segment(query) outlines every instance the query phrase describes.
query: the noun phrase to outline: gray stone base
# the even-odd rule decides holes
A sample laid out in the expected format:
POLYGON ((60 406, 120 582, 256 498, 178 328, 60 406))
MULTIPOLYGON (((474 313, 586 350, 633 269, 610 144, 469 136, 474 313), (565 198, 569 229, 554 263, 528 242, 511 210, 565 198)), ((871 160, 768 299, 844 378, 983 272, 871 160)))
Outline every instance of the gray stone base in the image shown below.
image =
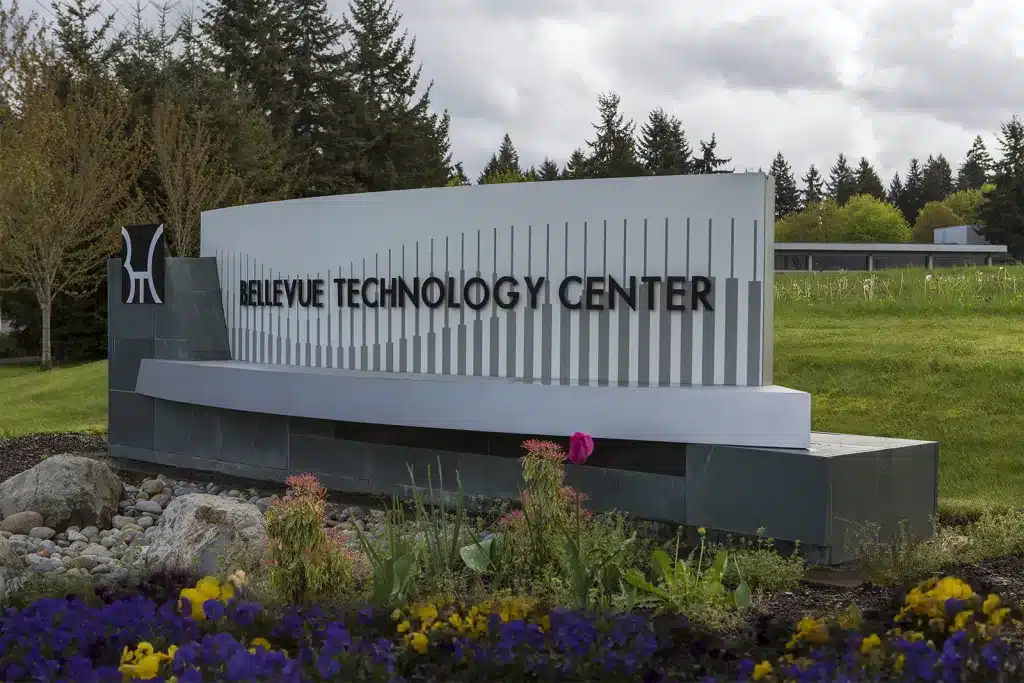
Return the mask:
MULTIPOLYGON (((860 525, 874 523, 884 535, 895 533, 903 520, 918 537, 929 537, 937 502, 937 443, 815 433, 811 450, 796 450, 632 442, 598 442, 593 458, 584 466, 567 465, 567 482, 590 496, 589 506, 596 510, 620 510, 641 518, 752 536, 761 528, 777 540, 799 541, 809 561, 831 564, 847 562, 860 525)), ((458 477, 465 495, 515 499, 522 485, 519 458, 523 439, 537 436, 394 427, 294 418, 229 410, 152 399, 154 448, 111 443, 111 457, 277 483, 299 472, 314 472, 327 488, 340 492, 407 497, 411 491, 410 466, 418 485, 426 485, 428 465, 436 487, 439 461, 446 489, 454 490, 458 477)))

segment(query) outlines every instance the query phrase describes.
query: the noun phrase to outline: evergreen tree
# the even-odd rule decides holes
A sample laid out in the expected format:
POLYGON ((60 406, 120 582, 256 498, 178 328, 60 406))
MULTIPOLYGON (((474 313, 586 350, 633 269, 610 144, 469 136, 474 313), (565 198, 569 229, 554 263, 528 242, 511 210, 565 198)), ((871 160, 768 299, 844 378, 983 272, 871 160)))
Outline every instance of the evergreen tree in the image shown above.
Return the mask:
POLYGON ((488 178, 499 174, 517 176, 526 174, 520 166, 519 155, 512 142, 509 134, 505 133, 497 153, 492 156, 477 180, 477 184, 485 184, 488 178))
POLYGON ((830 168, 830 175, 826 185, 826 192, 831 199, 841 206, 851 197, 857 193, 857 183, 855 174, 844 154, 840 153, 835 164, 830 168))
POLYGON ((604 178, 617 178, 644 175, 646 171, 637 157, 636 142, 634 135, 635 125, 634 121, 627 121, 620 111, 620 96, 615 93, 598 95, 599 122, 593 125, 597 134, 593 141, 586 141, 591 153, 588 162, 591 177, 604 178))
POLYGON ((288 80, 289 61, 285 33, 288 28, 288 14, 282 0, 210 0, 199 23, 203 45, 212 66, 233 81, 238 88, 251 93, 270 121, 277 134, 284 135, 290 129, 292 106, 292 87, 288 80))
POLYGON ((639 155, 647 171, 654 175, 690 174, 693 169, 692 150, 685 136, 681 122, 677 117, 668 115, 663 109, 659 108, 650 113, 648 122, 642 126, 639 144, 639 155))
POLYGON ((558 164, 546 157, 537 171, 537 180, 544 181, 558 180, 560 177, 560 172, 558 164))
POLYGON ((393 0, 351 0, 342 24, 348 44, 344 54, 365 114, 359 133, 363 146, 362 167, 355 177, 370 191, 445 186, 452 172, 449 131, 450 117, 446 112, 440 115, 430 111, 431 83, 419 93, 421 67, 415 65, 415 39, 400 30, 402 15, 394 11, 393 0))
POLYGON ((856 194, 866 194, 883 201, 886 199, 885 189, 879 176, 866 157, 861 157, 859 164, 856 171, 856 194))
POLYGON ((993 163, 981 136, 977 134, 964 160, 958 170, 956 184, 956 190, 980 189, 987 182, 993 167, 993 163))
POLYGON ((470 181, 463 168, 462 162, 458 162, 453 165, 451 177, 450 176, 448 185, 453 186, 466 186, 470 185, 470 181))
POLYGON ((66 66, 75 77, 93 76, 108 73, 116 59, 123 53, 126 43, 126 34, 114 30, 114 14, 104 16, 99 12, 103 4, 89 0, 55 0, 52 5, 55 22, 53 36, 66 66))
POLYGON ((562 172, 562 179, 583 179, 591 177, 589 160, 581 149, 577 148, 572 153, 565 167, 562 172))
POLYGON ((1010 121, 1002 124, 999 143, 1002 154, 1001 158, 994 166, 993 182, 995 186, 986 196, 986 200, 978 210, 982 226, 980 232, 987 241, 994 244, 1005 244, 1013 257, 1024 261, 1024 123, 1015 115, 1010 121))
POLYGON ((813 204, 820 203, 825 197, 823 179, 813 163, 801 180, 804 184, 804 188, 801 193, 804 207, 813 204))
POLYGON ((929 156, 923 170, 922 189, 922 195, 924 203, 943 200, 953 192, 955 188, 950 164, 944 155, 940 154, 935 157, 929 156))
POLYGON ((899 173, 896 172, 891 181, 886 196, 886 201, 895 206, 900 207, 904 190, 903 184, 899 173))
POLYGON ((693 169, 693 173, 700 174, 727 173, 734 172, 731 170, 724 170, 721 168, 730 162, 731 158, 719 158, 716 151, 717 143, 715 132, 709 141, 700 141, 701 154, 700 158, 694 160, 693 169))
POLYGON ((768 173, 775 178, 775 218, 778 220, 799 210, 800 194, 791 168, 780 151, 775 157, 768 173))
POLYGON ((919 212, 925 204, 923 190, 923 172, 920 166, 918 159, 914 158, 910 162, 903 186, 903 190, 898 206, 910 224, 915 224, 919 212))

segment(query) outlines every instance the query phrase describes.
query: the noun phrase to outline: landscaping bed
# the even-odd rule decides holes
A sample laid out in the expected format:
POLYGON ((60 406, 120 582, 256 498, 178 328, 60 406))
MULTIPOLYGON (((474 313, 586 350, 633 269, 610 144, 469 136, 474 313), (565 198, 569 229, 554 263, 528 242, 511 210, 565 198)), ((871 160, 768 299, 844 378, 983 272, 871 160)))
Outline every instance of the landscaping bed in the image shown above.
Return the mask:
POLYGON ((291 477, 286 491, 246 489, 158 476, 121 481, 101 460, 43 452, 48 448, 93 450, 89 437, 45 437, 18 441, 43 460, 31 481, 67 480, 70 484, 19 489, 17 477, 0 484, 0 506, 17 499, 38 508, 51 526, 0 532, 0 565, 6 564, 8 609, 0 619, 0 680, 102 681, 132 679, 176 681, 511 681, 526 680, 700 681, 1024 680, 1020 605, 1024 526, 1018 513, 983 518, 972 528, 941 529, 933 542, 899 539, 866 547, 858 570, 871 581, 840 586, 812 582, 800 557, 778 553, 768 537, 728 547, 707 543, 702 529, 695 544, 620 515, 589 513, 585 497, 563 485, 564 470, 586 460, 594 446, 586 435, 575 434, 569 454, 549 442, 524 443, 522 506, 496 503, 490 514, 466 512, 460 493, 431 490, 410 502, 373 509, 332 504, 313 475, 291 477), (456 503, 446 509, 431 505, 433 495, 456 503), (75 493, 71 481, 98 481, 75 493))

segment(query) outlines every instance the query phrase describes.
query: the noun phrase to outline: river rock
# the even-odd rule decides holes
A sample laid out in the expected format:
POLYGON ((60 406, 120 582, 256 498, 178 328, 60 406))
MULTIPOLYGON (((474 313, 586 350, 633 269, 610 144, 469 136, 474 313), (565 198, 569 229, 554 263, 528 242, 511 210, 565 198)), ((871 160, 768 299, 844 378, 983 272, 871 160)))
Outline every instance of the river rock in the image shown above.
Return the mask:
POLYGON ((120 479, 105 463, 89 457, 70 455, 56 455, 44 460, 35 466, 0 483, 0 514, 6 519, 19 512, 34 511, 42 516, 43 525, 55 529, 63 529, 71 525, 82 527, 88 525, 107 526, 112 516, 116 513, 122 490, 120 479))
POLYGON ((263 515, 255 505, 226 497, 193 493, 175 498, 166 508, 158 524, 150 529, 158 529, 146 554, 147 561, 152 566, 209 574, 217 571, 219 558, 235 543, 251 547, 262 547, 267 541, 263 515))
POLYGON ((155 515, 159 515, 162 511, 162 506, 158 503, 152 500, 139 500, 135 503, 135 507, 138 511, 155 515))
POLYGON ((7 531, 13 534, 28 534, 32 528, 43 526, 43 517, 37 512, 31 510, 27 510, 22 512, 16 512, 5 517, 0 524, 0 530, 7 531))
POLYGON ((48 527, 40 526, 32 528, 29 532, 29 536, 37 539, 46 540, 52 539, 56 533, 54 529, 48 527))

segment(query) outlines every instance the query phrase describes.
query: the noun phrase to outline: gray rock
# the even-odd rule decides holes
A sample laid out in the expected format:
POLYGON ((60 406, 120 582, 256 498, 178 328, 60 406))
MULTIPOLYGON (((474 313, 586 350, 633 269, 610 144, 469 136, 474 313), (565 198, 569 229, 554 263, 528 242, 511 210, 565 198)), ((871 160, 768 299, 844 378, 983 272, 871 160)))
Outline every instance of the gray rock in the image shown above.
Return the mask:
POLYGON ((67 534, 63 532, 56 534, 53 539, 54 540, 58 542, 66 542, 68 539, 67 534))
POLYGON ((29 532, 29 536, 35 538, 44 540, 53 538, 56 533, 54 529, 47 527, 41 526, 32 528, 29 532))
POLYGON ((17 553, 11 546, 7 539, 0 539, 0 570, 7 570, 16 571, 22 568, 25 561, 22 555, 17 553))
POLYGON ((131 525, 135 524, 135 519, 130 517, 124 516, 114 516, 112 520, 112 524, 115 529, 120 529, 127 525, 131 525))
POLYGON ((88 547, 88 543, 84 541, 74 541, 68 548, 68 550, 75 553, 80 552, 85 548, 88 547))
POLYGON ((133 485, 129 484, 124 484, 123 489, 125 494, 134 494, 138 492, 139 488, 133 485))
POLYGON ((25 563, 30 566, 32 566, 41 563, 45 558, 35 553, 31 553, 24 556, 25 563))
POLYGON ((137 519, 137 524, 140 528, 144 530, 152 526, 155 522, 151 517, 147 516, 143 516, 137 519))
POLYGON ((234 498, 238 498, 241 494, 241 492, 235 489, 233 489, 229 491, 227 495, 234 498))
POLYGON ((79 542, 88 542, 88 537, 80 533, 76 532, 68 532, 67 536, 67 540, 72 543, 79 542))
POLYGON ((143 491, 138 492, 135 497, 137 501, 147 500, 149 499, 149 495, 143 491))
POLYGON ((256 506, 236 500, 207 494, 189 494, 175 499, 168 506, 157 525, 150 529, 159 529, 145 556, 151 565, 169 569, 192 570, 202 574, 211 574, 218 570, 218 559, 235 543, 251 547, 262 547, 267 541, 263 515, 256 506))
POLYGON ((58 547, 53 541, 47 540, 42 540, 39 545, 39 549, 48 553, 54 553, 58 551, 58 547))
POLYGON ((108 572, 111 570, 111 566, 108 564, 98 564, 90 570, 90 574, 93 575, 103 574, 108 572))
POLYGON ((79 527, 74 525, 70 525, 72 526, 67 527, 66 532, 79 532, 81 531, 79 527))
POLYGON ((166 506, 172 499, 171 495, 167 493, 161 493, 150 497, 150 500, 161 505, 162 508, 166 506))
POLYGON ((212 485, 208 487, 207 493, 211 495, 216 495, 220 494, 222 490, 220 486, 212 485))
POLYGON ((7 539, 11 538, 12 534, 11 532, 7 531, 0 530, 0 537, 7 539))
POLYGON ((162 511, 162 506, 157 502, 150 500, 141 500, 136 502, 135 506, 138 511, 155 515, 159 515, 162 511))
POLYGON ((82 556, 87 556, 109 557, 109 550, 104 545, 91 544, 81 551, 82 556))
POLYGON ((88 539, 98 536, 100 532, 98 528, 94 526, 88 526, 80 530, 80 533, 88 539))
POLYGON ((128 508, 133 506, 132 500, 123 500, 118 503, 118 510, 124 510, 128 508))
POLYGON ((99 565, 99 563, 96 557, 89 555, 81 555, 81 556, 69 559, 64 565, 72 569, 82 569, 89 571, 99 565))
POLYGON ((13 534, 28 534, 32 528, 44 526, 42 514, 29 510, 21 512, 15 512, 6 516, 0 524, 0 530, 7 531, 13 534))
POLYGON ((0 512, 5 519, 18 512, 35 511, 41 515, 45 526, 55 529, 63 529, 70 525, 106 525, 117 509, 122 491, 120 479, 105 463, 89 457, 70 455, 56 455, 42 461, 33 467, 0 483, 0 512))
POLYGON ((98 537, 102 539, 111 536, 115 533, 113 530, 108 529, 104 529, 98 533, 98 537))
POLYGON ((348 509, 349 517, 356 520, 360 520, 365 519, 367 515, 365 510, 362 508, 357 506, 353 506, 348 509))
POLYGON ((117 539, 112 536, 101 539, 100 545, 105 548, 109 549, 113 547, 117 544, 117 539))
POLYGON ((270 507, 274 500, 270 497, 264 497, 256 500, 254 504, 260 511, 265 513, 268 508, 270 507))

